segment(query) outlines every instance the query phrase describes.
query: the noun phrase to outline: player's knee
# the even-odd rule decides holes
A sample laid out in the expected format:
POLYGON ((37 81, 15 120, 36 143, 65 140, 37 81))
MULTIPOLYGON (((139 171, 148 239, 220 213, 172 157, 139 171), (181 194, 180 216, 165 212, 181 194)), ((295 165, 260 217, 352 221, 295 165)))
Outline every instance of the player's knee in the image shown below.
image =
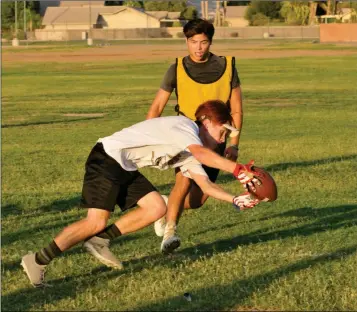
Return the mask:
POLYGON ((161 203, 157 203, 150 207, 150 211, 149 213, 151 217, 153 220, 157 220, 164 216, 166 213, 167 207, 161 203))
POLYGON ((88 218, 87 216, 86 221, 86 227, 89 234, 93 235, 104 230, 107 224, 107 219, 105 218, 97 218, 99 219, 92 218, 88 218))

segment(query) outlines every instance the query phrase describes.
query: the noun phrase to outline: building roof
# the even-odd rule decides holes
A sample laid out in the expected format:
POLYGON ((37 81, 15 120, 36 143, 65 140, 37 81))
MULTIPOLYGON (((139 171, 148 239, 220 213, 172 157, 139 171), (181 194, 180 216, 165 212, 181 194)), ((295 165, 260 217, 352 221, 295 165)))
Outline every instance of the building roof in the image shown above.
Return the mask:
POLYGON ((164 20, 162 19, 169 20, 175 20, 180 18, 181 12, 177 12, 159 11, 146 11, 146 13, 150 15, 159 20, 164 20))
MULTIPOLYGON (((140 9, 130 7, 122 6, 71 6, 66 6, 62 5, 59 7, 48 7, 46 11, 42 21, 42 25, 69 24, 96 24, 99 15, 115 14, 126 10, 135 11, 141 14, 149 15, 159 20, 177 20, 180 16, 181 12, 155 11, 148 11, 146 12, 140 9)), ((72 2, 78 2, 77 0, 72 2)))
POLYGON ((105 1, 95 0, 91 0, 73 1, 68 0, 66 1, 60 1, 59 6, 62 7, 73 7, 90 6, 88 5, 95 6, 103 6, 105 5, 105 1))
POLYGON ((107 13, 112 14, 128 9, 132 9, 124 6, 114 6, 92 7, 74 7, 48 7, 45 13, 42 23, 43 25, 60 24, 68 24, 66 23, 75 24, 88 24, 90 23, 95 24, 99 15, 107 13))
POLYGON ((245 14, 246 11, 249 6, 227 6, 226 11, 226 18, 244 18, 245 14))
POLYGON ((350 8, 342 8, 341 10, 341 14, 344 15, 352 13, 353 10, 350 8))

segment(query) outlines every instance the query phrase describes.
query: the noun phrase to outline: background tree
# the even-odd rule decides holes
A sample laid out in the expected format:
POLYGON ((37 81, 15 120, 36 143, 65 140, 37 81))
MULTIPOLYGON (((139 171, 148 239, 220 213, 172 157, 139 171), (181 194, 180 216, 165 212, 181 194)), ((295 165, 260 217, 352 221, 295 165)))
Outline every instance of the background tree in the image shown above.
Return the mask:
MULTIPOLYGON (((24 1, 17 1, 17 8, 18 20, 17 20, 19 32, 23 32, 24 26, 24 9, 26 16, 26 30, 33 30, 41 27, 41 18, 39 14, 39 5, 38 1, 25 1, 26 7, 25 9, 24 5, 24 1)), ((6 33, 15 31, 15 1, 1 1, 1 30, 6 33)))
POLYGON ((181 13, 181 18, 185 19, 186 20, 190 20, 198 18, 198 13, 197 9, 193 6, 189 6, 182 12, 181 13))
POLYGON ((144 1, 144 5, 145 11, 169 11, 170 6, 170 2, 168 1, 144 1))
POLYGON ((184 12, 187 7, 187 2, 185 1, 169 1, 169 11, 174 12, 184 12))
POLYGON ((255 15, 259 13, 259 20, 263 20, 267 21, 267 23, 272 19, 280 19, 280 14, 281 4, 280 2, 268 1, 257 1, 253 0, 250 4, 248 9, 246 11, 245 17, 249 22, 250 25, 253 25, 253 20, 255 15), (263 19, 262 15, 266 16, 269 19, 263 19))
POLYGON ((290 25, 307 25, 309 22, 310 9, 307 3, 305 2, 296 2, 284 1, 280 10, 280 14, 284 19, 285 23, 289 24, 290 25))
POLYGON ((144 1, 135 1, 129 0, 127 1, 123 1, 123 4, 122 5, 129 7, 138 8, 142 8, 144 7, 143 2, 144 1))

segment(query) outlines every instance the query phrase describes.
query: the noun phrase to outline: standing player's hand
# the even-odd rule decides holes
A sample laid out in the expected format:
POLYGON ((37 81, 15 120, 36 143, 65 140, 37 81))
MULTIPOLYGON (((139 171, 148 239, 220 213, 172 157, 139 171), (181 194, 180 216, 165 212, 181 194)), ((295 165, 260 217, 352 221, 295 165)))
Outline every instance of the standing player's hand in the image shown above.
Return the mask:
POLYGON ((228 147, 225 150, 224 154, 226 158, 232 161, 236 161, 238 157, 239 150, 237 146, 236 145, 232 145, 228 147))
POLYGON ((248 209, 250 209, 256 206, 260 201, 251 194, 247 192, 233 198, 233 205, 238 211, 248 209))

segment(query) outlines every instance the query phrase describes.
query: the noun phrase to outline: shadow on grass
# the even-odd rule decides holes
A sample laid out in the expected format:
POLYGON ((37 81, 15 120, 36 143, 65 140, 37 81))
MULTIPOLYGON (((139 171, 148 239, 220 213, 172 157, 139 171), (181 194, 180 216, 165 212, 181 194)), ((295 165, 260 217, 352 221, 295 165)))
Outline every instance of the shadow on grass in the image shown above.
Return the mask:
POLYGON ((3 206, 1 210, 2 217, 7 217, 11 215, 14 215, 26 217, 36 217, 40 214, 51 212, 64 212, 72 209, 79 206, 81 196, 76 196, 68 199, 64 199, 56 200, 51 203, 47 205, 40 206, 39 208, 35 210, 27 211, 23 209, 17 204, 11 204, 3 206))
POLYGON ((318 165, 322 165, 332 163, 341 162, 351 160, 357 160, 357 156, 356 154, 352 154, 350 155, 333 157, 315 160, 299 162, 294 162, 275 164, 268 166, 265 168, 267 171, 271 171, 273 172, 287 170, 285 169, 292 168, 305 167, 318 165))
MULTIPOLYGON (((276 218, 288 218, 292 217, 315 219, 319 219, 322 221, 306 225, 306 227, 315 227, 320 222, 324 229, 328 229, 329 225, 333 227, 336 222, 343 221, 347 221, 350 225, 357 224, 357 205, 346 205, 344 206, 331 207, 321 208, 316 209, 309 207, 305 207, 284 212, 283 213, 273 214, 265 217, 254 219, 249 220, 249 223, 258 222, 269 220, 276 218), (347 218, 352 216, 352 219, 347 218)), ((236 227, 240 223, 234 222, 235 223, 230 223, 223 226, 209 228, 205 230, 193 233, 195 235, 201 235, 209 232, 236 227)), ((268 229, 263 228, 257 233, 263 233, 265 234, 268 229)), ((293 221, 289 221, 289 226, 297 222, 293 221)), ((301 223, 301 220, 296 221, 301 223)), ((248 235, 251 236, 252 232, 248 235)), ((298 232, 302 232, 299 229, 298 232)), ((294 229, 289 229, 292 231, 294 229)))
MULTIPOLYGON (((57 301, 67 298, 75 298, 78 288, 82 292, 92 284, 93 275, 100 282, 101 277, 106 280, 125 274, 130 274, 154 267, 168 267, 174 269, 183 264, 187 265, 204 257, 209 258, 215 254, 227 252, 240 246, 266 242, 266 241, 297 236, 306 236, 325 231, 338 229, 344 227, 356 226, 357 220, 357 205, 346 205, 342 206, 313 209, 306 207, 276 215, 283 217, 295 216, 315 218, 310 223, 292 228, 268 232, 270 229, 263 229, 248 234, 220 240, 212 243, 203 244, 183 249, 168 257, 158 254, 142 257, 124 262, 125 271, 114 271, 101 267, 95 269, 89 274, 48 281, 55 286, 44 290, 29 288, 19 289, 10 294, 2 296, 3 310, 11 310, 13 305, 17 306, 21 301, 21 310, 28 310, 38 303, 40 297, 43 302, 49 302, 53 304, 57 301), (77 284, 82 284, 81 288, 77 284)), ((277 279, 321 263, 329 261, 340 260, 356 251, 356 246, 339 249, 332 253, 309 258, 251 278, 237 281, 229 285, 216 285, 196 291, 193 295, 195 299, 190 303, 184 300, 182 295, 146 306, 138 307, 138 310, 154 311, 180 309, 196 310, 209 309, 219 310, 242 303, 255 292, 263 287, 267 287, 277 279), (216 298, 213 301, 206 298, 216 298)), ((125 239, 137 239, 131 235, 117 239, 115 243, 125 243, 125 239)), ((81 252, 79 248, 75 248, 72 253, 81 252)), ((12 264, 7 263, 7 267, 12 264)))
POLYGON ((0 127, 3 128, 23 127, 30 126, 35 126, 40 125, 53 124, 66 123, 82 121, 86 121, 96 119, 100 119, 104 117, 86 117, 84 118, 67 119, 61 120, 55 120, 43 121, 31 122, 27 122, 15 124, 4 124, 0 127))
MULTIPOLYGON (((213 310, 219 311, 228 308, 232 308, 241 304, 255 292, 266 288, 276 280, 300 271, 328 262, 342 260, 348 256, 353 255, 357 250, 357 246, 345 247, 330 253, 308 258, 266 273, 257 275, 250 278, 235 281, 228 285, 214 285, 197 290, 191 294, 193 298, 192 302, 187 302, 182 295, 172 297, 160 302, 137 307, 136 310, 145 311, 161 311, 184 310, 194 311, 213 310), (206 298, 214 298, 214 300, 209 300, 206 298)), ((57 301, 70 298, 75 298, 78 292, 83 293, 87 287, 91 287, 93 276, 100 282, 101 279, 106 280, 118 277, 118 276, 131 273, 130 270, 116 271, 103 267, 95 269, 89 273, 76 276, 70 276, 63 279, 58 279, 50 281, 52 288, 36 289, 30 287, 19 289, 10 294, 2 296, 2 311, 12 311, 21 301, 21 310, 29 310, 39 303, 39 300, 53 304, 57 301)), ((97 310, 99 307, 86 307, 90 310, 97 310)))
POLYGON ((57 230, 58 232, 68 225, 75 222, 80 220, 80 218, 76 216, 72 216, 64 219, 60 219, 56 222, 51 222, 41 223, 34 226, 25 230, 19 230, 15 232, 8 234, 2 234, 1 240, 2 246, 9 245, 17 241, 28 241, 37 238, 36 234, 40 232, 45 232, 53 230, 57 230))
POLYGON ((244 304, 245 300, 250 297, 256 292, 269 287, 275 281, 297 272, 332 261, 338 261, 342 260, 346 257, 355 254, 357 250, 357 245, 346 248, 342 248, 330 253, 308 258, 266 273, 257 275, 250 278, 235 281, 230 284, 209 286, 198 290, 192 293, 192 301, 188 302, 183 298, 183 294, 169 298, 163 301, 137 307, 137 310, 144 311, 164 311, 181 310, 198 311, 211 310, 222 311, 231 308, 238 307, 244 304))
MULTIPOLYGON (((309 167, 309 166, 322 165, 326 164, 346 161, 351 160, 357 160, 357 156, 356 154, 352 154, 350 155, 333 157, 315 160, 299 162, 293 162, 274 164, 268 166, 264 166, 264 169, 272 173, 286 170, 290 168, 309 167)), ((218 182, 222 182, 222 183, 226 182, 233 181, 236 179, 231 175, 233 174, 229 174, 221 172, 218 178, 218 182)), ((261 166, 258 163, 257 166, 261 166)))
MULTIPOLYGON (((269 232, 268 232, 270 228, 263 228, 257 231, 244 235, 239 236, 232 238, 221 240, 208 244, 201 244, 194 248, 196 249, 194 257, 192 254, 192 248, 185 249, 179 252, 186 254, 187 257, 196 259, 203 255, 210 256, 214 253, 221 252, 225 252, 237 248, 238 246, 254 244, 277 239, 282 239, 297 236, 308 236, 313 234, 330 230, 336 230, 343 227, 357 226, 357 205, 344 205, 346 206, 330 207, 318 209, 314 209, 307 207, 302 208, 292 211, 276 215, 275 217, 282 216, 296 216, 314 218, 311 222, 301 226, 269 232)), ((229 227, 235 226, 232 223, 229 227)))

